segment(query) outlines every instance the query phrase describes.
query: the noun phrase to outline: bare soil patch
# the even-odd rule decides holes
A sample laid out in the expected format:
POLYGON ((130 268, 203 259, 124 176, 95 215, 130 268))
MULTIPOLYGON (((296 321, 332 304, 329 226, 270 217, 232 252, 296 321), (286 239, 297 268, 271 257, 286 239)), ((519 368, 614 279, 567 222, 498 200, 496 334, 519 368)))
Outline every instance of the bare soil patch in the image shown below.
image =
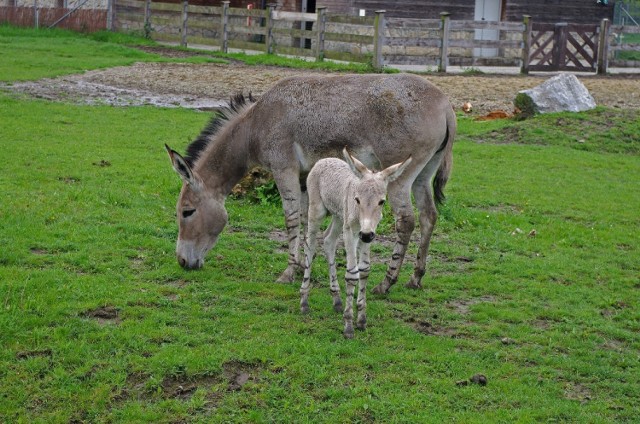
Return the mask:
MULTIPOLYGON (((18 82, 0 87, 2 89, 49 100, 88 104, 105 104, 119 106, 154 105, 164 107, 183 107, 201 109, 209 109, 219 107, 235 94, 242 92, 259 96, 282 78, 295 75, 328 74, 320 71, 261 66, 250 66, 233 61, 227 64, 139 63, 129 66, 90 71, 81 74, 29 82, 18 82)), ((472 115, 480 116, 495 110, 513 111, 513 100, 518 91, 531 88, 543 82, 549 76, 477 75, 449 75, 430 74, 423 76, 442 89, 450 98, 454 107, 459 111, 465 102, 470 102, 473 107, 472 115)), ((589 90, 599 105, 622 108, 640 109, 640 80, 634 75, 613 75, 609 76, 579 76, 581 80, 589 90)), ((161 47, 152 47, 152 52, 178 58, 203 53, 178 51, 161 47)))

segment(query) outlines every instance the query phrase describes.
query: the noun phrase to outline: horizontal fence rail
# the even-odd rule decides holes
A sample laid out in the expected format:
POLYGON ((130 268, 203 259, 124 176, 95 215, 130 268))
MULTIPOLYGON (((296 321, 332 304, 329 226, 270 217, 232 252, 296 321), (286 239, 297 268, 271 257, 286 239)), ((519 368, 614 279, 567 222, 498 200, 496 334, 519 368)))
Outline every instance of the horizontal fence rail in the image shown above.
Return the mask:
MULTIPOLYGON (((0 7, 0 21, 22 26, 47 26, 59 20, 58 26, 87 32, 106 29, 140 33, 157 41, 177 42, 183 46, 198 44, 216 47, 225 52, 231 49, 260 51, 273 54, 307 57, 320 61, 326 59, 370 63, 376 70, 388 65, 415 65, 431 67, 445 73, 448 66, 519 66, 522 73, 543 68, 552 46, 549 36, 544 36, 529 16, 525 16, 522 22, 451 21, 448 13, 442 13, 440 19, 415 19, 386 17, 382 10, 365 17, 333 14, 324 7, 318 8, 316 13, 280 11, 272 4, 265 9, 230 8, 227 0, 217 7, 191 5, 185 0, 180 3, 164 3, 147 0, 110 0, 106 10, 26 7, 0 7)), ((609 66, 624 67, 640 67, 640 27, 612 25, 605 19, 601 24, 582 30, 582 34, 568 33, 569 45, 567 53, 582 70, 595 70, 599 73, 606 72, 609 66)))

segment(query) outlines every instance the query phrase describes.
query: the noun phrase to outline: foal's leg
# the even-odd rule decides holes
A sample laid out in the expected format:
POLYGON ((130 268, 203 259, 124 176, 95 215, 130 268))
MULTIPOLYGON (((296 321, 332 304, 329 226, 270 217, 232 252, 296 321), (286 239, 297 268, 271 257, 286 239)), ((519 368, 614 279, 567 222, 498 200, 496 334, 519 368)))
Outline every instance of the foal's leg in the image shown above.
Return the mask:
POLYGON ((397 181, 389 184, 388 197, 395 219, 395 225, 397 233, 397 238, 391 260, 388 266, 387 272, 383 281, 372 290, 377 294, 385 294, 389 292, 390 287, 396 283, 398 278, 411 235, 415 226, 415 219, 409 189, 403 189, 400 185, 396 185, 397 181))
POLYGON ((324 245, 325 256, 329 266, 330 282, 330 290, 333 300, 333 307, 336 312, 343 312, 343 307, 340 292, 340 287, 338 282, 336 266, 336 249, 339 236, 342 229, 342 221, 334 216, 330 224, 325 233, 323 247, 324 245))
POLYGON ((279 171, 273 170, 274 179, 278 188, 282 201, 288 237, 288 248, 289 252, 288 265, 277 281, 283 283, 293 282, 295 277, 296 272, 300 267, 299 255, 300 245, 301 196, 301 190, 297 171, 287 170, 283 170, 279 171))
POLYGON ((311 280, 311 268, 315 253, 317 242, 317 236, 322 220, 326 214, 326 210, 321 203, 316 205, 309 212, 309 216, 306 236, 304 245, 304 255, 305 257, 303 281, 300 289, 301 299, 300 301, 301 313, 308 313, 309 311, 308 299, 311 287, 310 278, 311 280))
POLYGON ((350 230, 345 230, 343 233, 344 242, 347 259, 347 269, 345 274, 346 286, 346 304, 344 310, 344 336, 347 338, 354 338, 353 319, 353 300, 355 287, 359 280, 359 275, 357 259, 357 235, 352 233, 350 230))
POLYGON ((359 240, 359 262, 358 266, 359 272, 359 282, 357 302, 357 316, 356 327, 361 330, 366 330, 366 289, 370 268, 370 243, 364 243, 359 240))
POLYGON ((421 281, 425 273, 426 267, 426 262, 431 238, 437 218, 437 211, 430 186, 431 174, 425 170, 413 184, 413 192, 416 204, 419 211, 419 219, 421 232, 421 236, 414 273, 410 281, 406 285, 406 287, 413 288, 422 288, 421 281))

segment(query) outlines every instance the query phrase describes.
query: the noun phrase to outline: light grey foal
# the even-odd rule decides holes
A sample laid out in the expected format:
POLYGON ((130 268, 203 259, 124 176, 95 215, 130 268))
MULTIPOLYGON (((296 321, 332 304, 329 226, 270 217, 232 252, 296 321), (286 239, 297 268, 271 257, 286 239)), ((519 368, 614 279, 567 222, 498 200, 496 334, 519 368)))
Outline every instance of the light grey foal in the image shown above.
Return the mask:
POLYGON ((301 292, 301 313, 309 313, 308 299, 310 290, 311 267, 317 243, 317 234, 323 219, 328 213, 332 215, 332 220, 325 233, 324 242, 324 249, 329 266, 330 280, 330 290, 333 297, 334 310, 339 313, 342 309, 342 305, 336 269, 335 254, 339 235, 342 230, 347 259, 346 282, 346 304, 344 308, 344 336, 351 339, 354 335, 353 322, 353 297, 356 283, 360 282, 357 300, 357 328, 363 331, 366 327, 366 286, 370 268, 370 242, 374 239, 377 226, 382 217, 382 209, 385 202, 388 183, 396 179, 412 161, 411 156, 403 162, 391 166, 379 172, 371 171, 361 162, 349 154, 346 148, 342 151, 347 162, 334 158, 323 159, 318 161, 307 176, 307 187, 309 199, 308 227, 305 245, 305 266, 301 292))

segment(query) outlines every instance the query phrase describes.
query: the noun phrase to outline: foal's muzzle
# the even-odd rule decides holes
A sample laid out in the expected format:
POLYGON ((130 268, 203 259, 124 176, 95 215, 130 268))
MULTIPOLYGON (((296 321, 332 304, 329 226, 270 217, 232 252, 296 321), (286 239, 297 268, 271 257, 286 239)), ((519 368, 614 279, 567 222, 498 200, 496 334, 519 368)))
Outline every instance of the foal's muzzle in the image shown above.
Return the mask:
POLYGON ((373 241, 375 237, 375 233, 374 232, 370 232, 366 233, 360 232, 359 235, 360 240, 365 243, 369 243, 373 241))

